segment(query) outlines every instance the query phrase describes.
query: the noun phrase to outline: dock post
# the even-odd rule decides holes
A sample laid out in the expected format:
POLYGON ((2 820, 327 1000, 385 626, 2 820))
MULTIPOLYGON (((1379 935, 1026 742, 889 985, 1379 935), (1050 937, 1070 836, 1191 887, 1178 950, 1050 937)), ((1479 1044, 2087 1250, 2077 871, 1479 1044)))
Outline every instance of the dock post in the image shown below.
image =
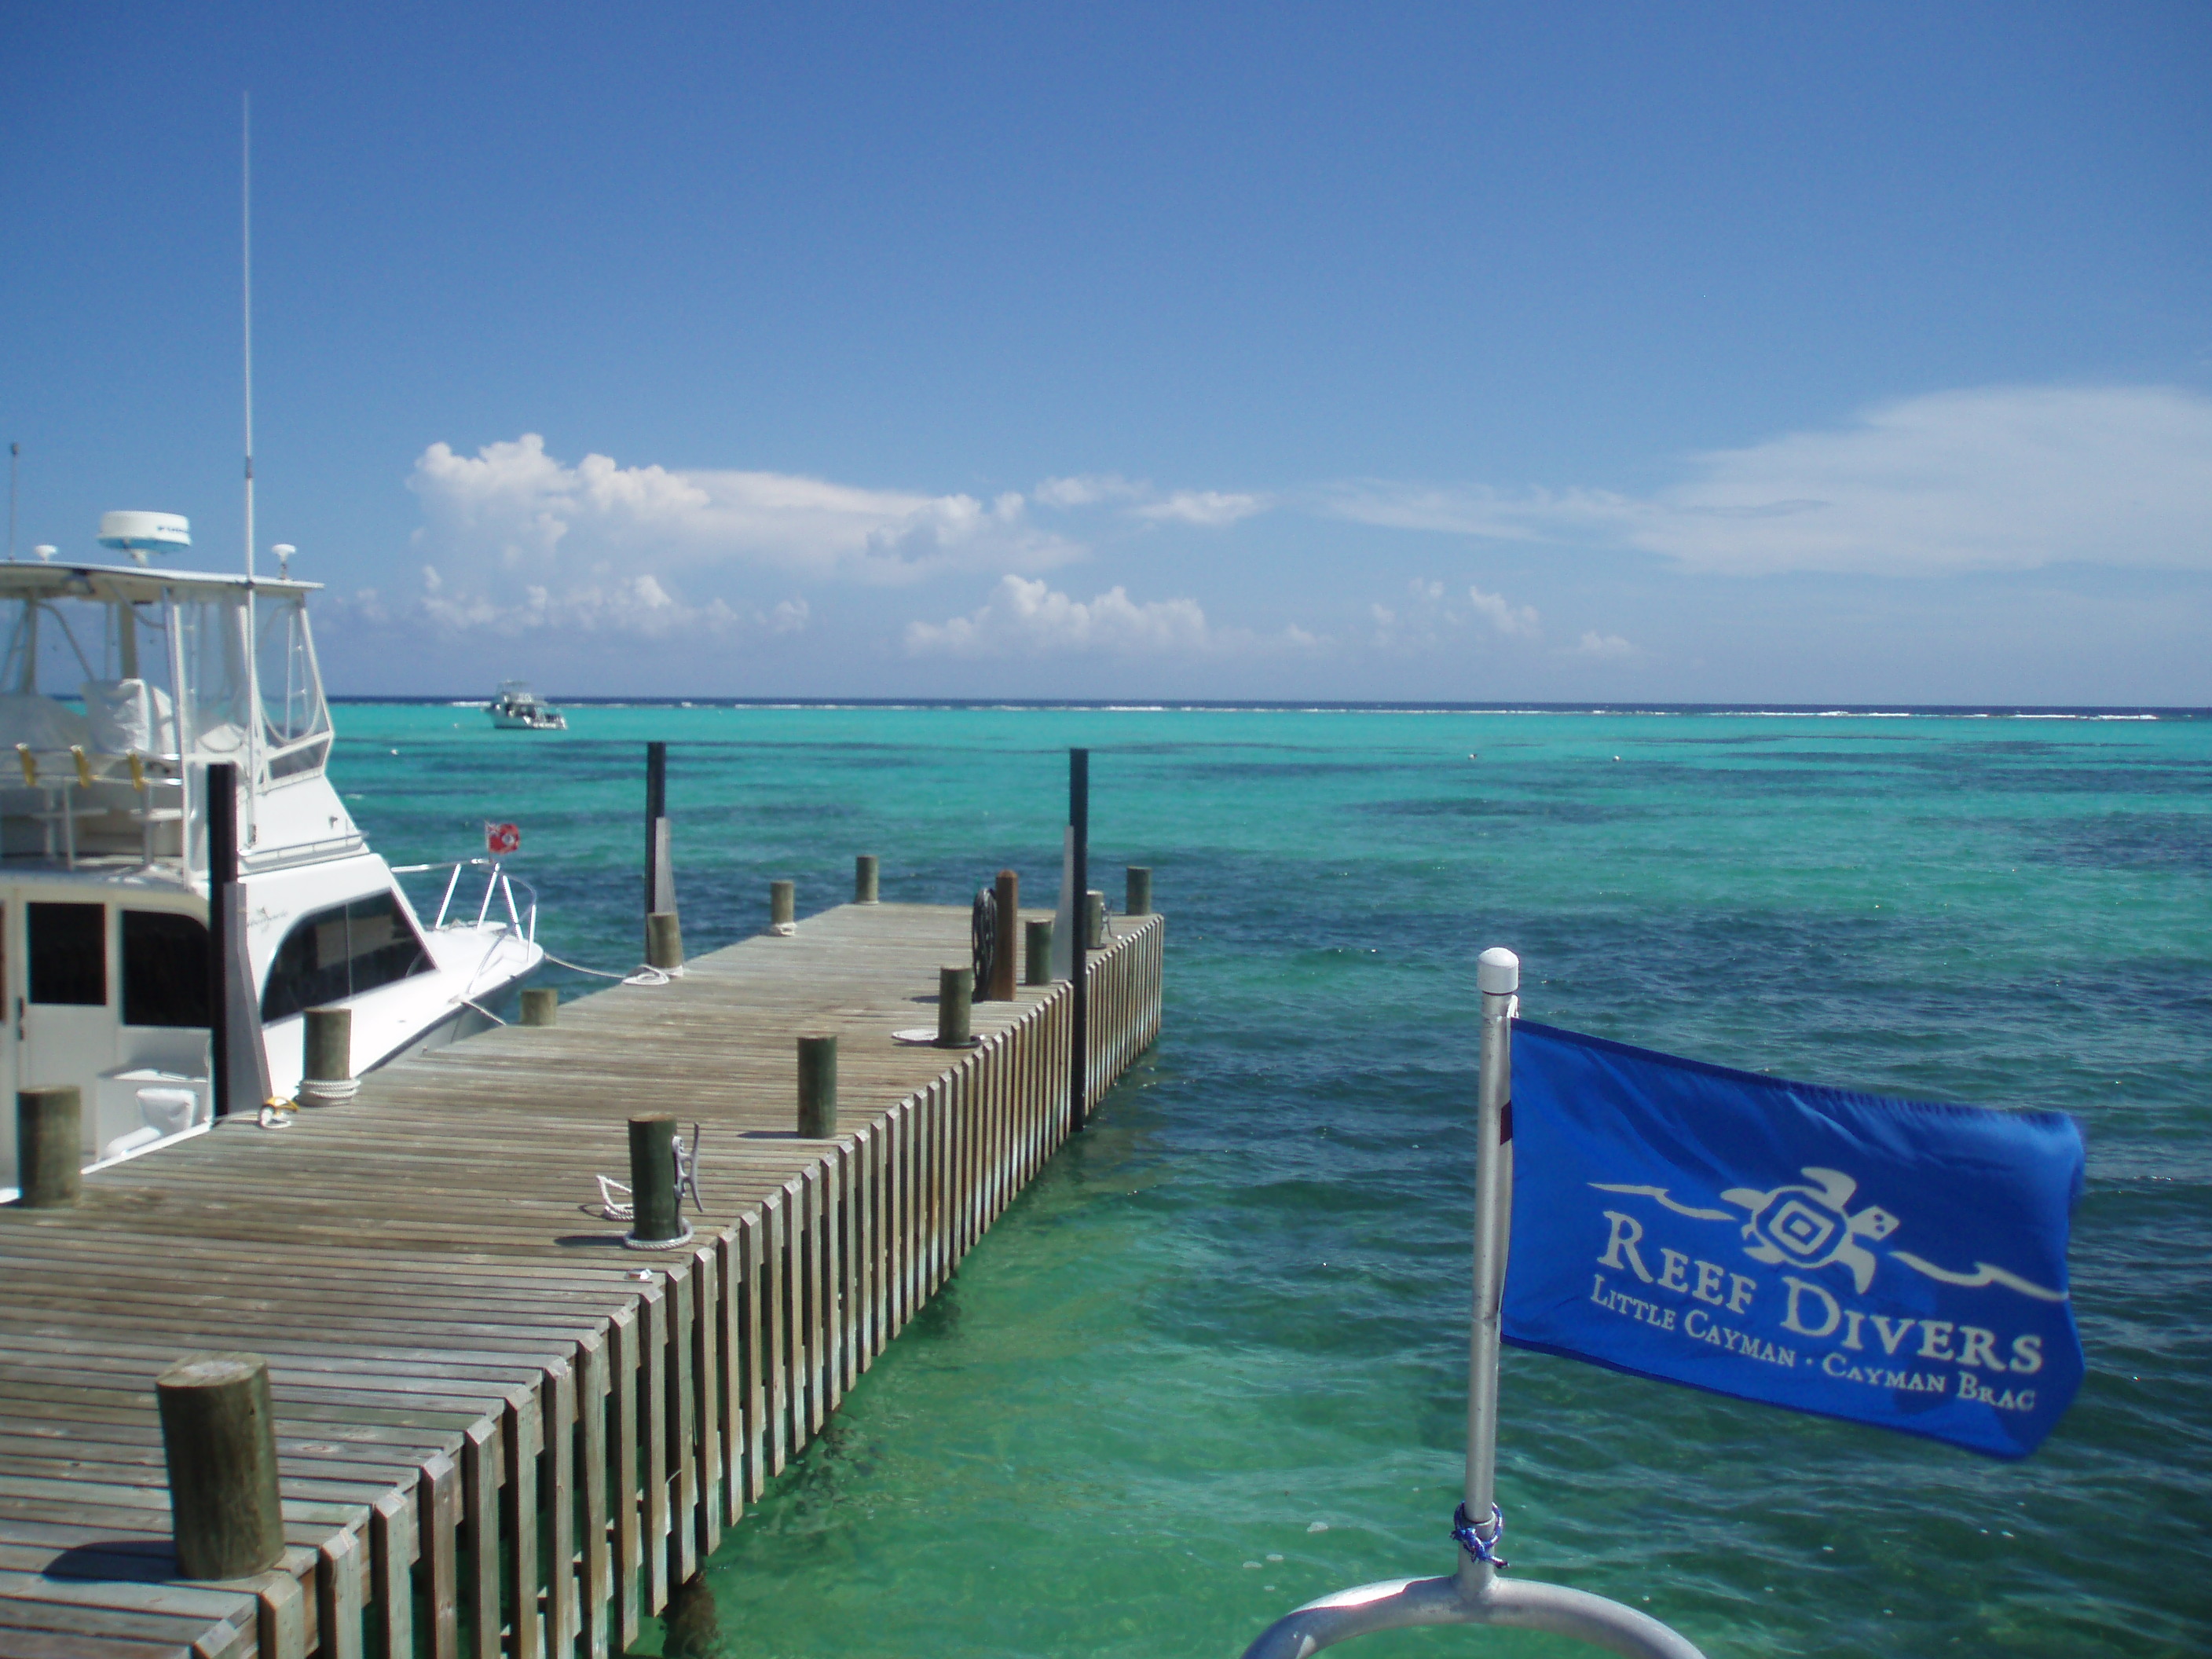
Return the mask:
POLYGON ((1019 930, 1019 877, 1012 869, 1001 869, 995 879, 995 935, 991 984, 977 989, 984 1000, 1010 1001, 1016 999, 1018 978, 1016 948, 1019 930))
POLYGON ((25 1089, 18 1092, 16 1110, 18 1206, 26 1208, 56 1208, 75 1206, 82 1193, 82 1093, 76 1085, 25 1089))
POLYGON ((677 911, 672 862, 672 830, 666 807, 666 742, 654 741, 647 744, 647 782, 644 908, 647 920, 647 952, 651 961, 650 918, 656 914, 673 914, 677 911))
POLYGON ((1070 1133, 1083 1131, 1087 1123, 1089 1064, 1086 929, 1080 905, 1088 890, 1087 855, 1089 791, 1089 750, 1085 748, 1070 748, 1069 811, 1073 866, 1069 889, 1073 896, 1070 951, 1072 1000, 1070 1133))
POLYGON ((684 1243, 691 1232, 681 1216, 674 1148, 678 1126, 673 1115, 663 1114, 629 1118, 628 1125, 633 1224, 625 1242, 638 1249, 664 1249, 684 1243))
POLYGON ((1126 872, 1126 894, 1125 914, 1133 917, 1143 917, 1152 914, 1152 870, 1147 866, 1127 866, 1126 872))
POLYGON ((1024 922, 1024 984, 1033 987, 1048 986, 1052 981, 1051 965, 1053 922, 1048 919, 1034 919, 1024 922))
POLYGON ((204 769, 209 867, 208 957, 211 1113, 219 1117, 234 1111, 256 1112, 269 1099, 270 1090, 256 988, 246 956, 247 921, 244 889, 240 885, 237 826, 237 768, 234 763, 215 763, 204 769))
POLYGON ((788 937, 795 934, 795 884, 791 879, 773 880, 770 884, 770 904, 769 931, 779 936, 788 937))
POLYGON ((854 902, 858 904, 876 904, 879 902, 878 890, 879 860, 875 854, 860 854, 855 858, 855 879, 854 902))
POLYGON ((559 998, 557 988, 547 987, 526 988, 520 994, 520 1024, 525 1026, 551 1026, 556 1024, 559 998))
POLYGON ((1087 949, 1103 949, 1107 942, 1107 917, 1104 892, 1092 889, 1085 894, 1085 942, 1087 949))
POLYGON ((653 913, 647 917, 647 965, 664 971, 672 972, 680 969, 684 963, 678 916, 672 911, 653 913))
POLYGON ((974 985, 973 967, 965 965, 940 967, 937 1045, 942 1047, 965 1047, 971 1040, 971 1006, 974 985))
POLYGON ((176 1361, 159 1374, 155 1385, 169 1484, 174 1545, 181 1577, 196 1580, 229 1580, 266 1571, 283 1559, 284 1542, 270 1389, 266 1359, 246 1353, 195 1354, 176 1361))
POLYGON ((351 1101, 359 1089, 351 1070, 351 1009, 341 1006, 310 1008, 303 1014, 303 1078, 296 1093, 300 1104, 308 1107, 334 1106, 351 1101))
POLYGON ((797 1133, 803 1139, 823 1139, 836 1136, 837 1113, 837 1036, 831 1035, 801 1035, 796 1038, 798 1101, 797 1133))

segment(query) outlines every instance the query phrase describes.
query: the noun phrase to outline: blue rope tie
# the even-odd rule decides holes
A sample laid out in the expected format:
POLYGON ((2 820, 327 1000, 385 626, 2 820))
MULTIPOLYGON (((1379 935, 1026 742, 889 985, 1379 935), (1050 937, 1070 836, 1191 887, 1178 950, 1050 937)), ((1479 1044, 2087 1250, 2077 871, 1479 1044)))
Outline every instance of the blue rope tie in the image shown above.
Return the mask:
POLYGON ((1502 1512, 1497 1504, 1492 1504, 1491 1520, 1493 1530, 1490 1540, 1485 1541, 1469 1519, 1463 1502, 1455 1509, 1452 1536, 1474 1560, 1490 1565, 1501 1571, 1508 1566, 1508 1561, 1497 1553, 1504 1530, 1502 1512))

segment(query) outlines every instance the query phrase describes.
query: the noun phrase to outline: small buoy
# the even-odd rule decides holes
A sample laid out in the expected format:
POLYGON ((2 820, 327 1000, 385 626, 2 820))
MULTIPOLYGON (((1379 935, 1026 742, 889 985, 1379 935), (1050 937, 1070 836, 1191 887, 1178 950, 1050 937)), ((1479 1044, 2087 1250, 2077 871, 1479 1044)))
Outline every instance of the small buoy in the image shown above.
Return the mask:
POLYGON ((400 753, 395 747, 389 751, 392 756, 396 757, 400 753))
MULTIPOLYGON (((1620 760, 1621 757, 1616 754, 1612 757, 1613 761, 1617 763, 1620 760)), ((394 752, 397 753, 396 750, 394 752)))

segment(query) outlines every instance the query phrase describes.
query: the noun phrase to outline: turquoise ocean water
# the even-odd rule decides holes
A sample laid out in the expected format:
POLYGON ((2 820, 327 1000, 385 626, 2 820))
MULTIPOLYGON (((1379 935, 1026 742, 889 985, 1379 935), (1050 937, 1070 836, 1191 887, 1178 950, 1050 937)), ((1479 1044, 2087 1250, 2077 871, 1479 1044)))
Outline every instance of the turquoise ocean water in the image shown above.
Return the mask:
MULTIPOLYGON (((1563 714, 580 708, 563 736, 495 733, 474 708, 344 706, 333 774, 380 851, 398 863, 469 852, 485 817, 518 819, 554 951, 612 968, 635 959, 643 741, 667 738, 685 939, 697 951, 756 930, 771 877, 796 878, 802 915, 848 896, 853 854, 881 855, 884 897, 958 902, 1008 864, 1034 900, 1054 890, 1068 744, 1092 747, 1094 883, 1118 897, 1121 865, 1149 863, 1170 925, 1164 1035, 715 1557, 711 1576, 731 1656, 1231 1656, 1298 1601, 1360 1581, 1450 1570, 1465 1385, 1475 952, 1495 943, 1520 951, 1532 1018, 1729 1065, 1882 1091, 2075 1113, 2090 1147, 2072 1272, 2090 1376, 2055 1437, 2022 1464, 1511 1352, 1504 1360, 1501 1486, 1516 1570, 1647 1606, 1714 1655, 2176 1655, 2212 1652, 2212 721, 1563 714)), ((1589 1652, 1535 1636, 1432 1630, 1367 1639, 1347 1653, 1589 1652)))

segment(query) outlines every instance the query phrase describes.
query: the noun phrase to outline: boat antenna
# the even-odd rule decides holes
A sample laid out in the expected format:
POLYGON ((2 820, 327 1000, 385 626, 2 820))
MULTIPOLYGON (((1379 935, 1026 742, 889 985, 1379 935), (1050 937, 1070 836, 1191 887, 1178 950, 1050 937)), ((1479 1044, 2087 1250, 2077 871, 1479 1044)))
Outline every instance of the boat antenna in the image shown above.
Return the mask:
POLYGON ((242 299, 244 357, 244 483, 246 572, 249 580, 253 577, 255 525, 254 503, 251 264, 250 121, 250 91, 241 94, 241 206, 242 299))
POLYGON ((16 557, 17 498, 17 476, 21 446, 19 441, 11 441, 9 445, 9 477, 8 562, 14 562, 16 557))

